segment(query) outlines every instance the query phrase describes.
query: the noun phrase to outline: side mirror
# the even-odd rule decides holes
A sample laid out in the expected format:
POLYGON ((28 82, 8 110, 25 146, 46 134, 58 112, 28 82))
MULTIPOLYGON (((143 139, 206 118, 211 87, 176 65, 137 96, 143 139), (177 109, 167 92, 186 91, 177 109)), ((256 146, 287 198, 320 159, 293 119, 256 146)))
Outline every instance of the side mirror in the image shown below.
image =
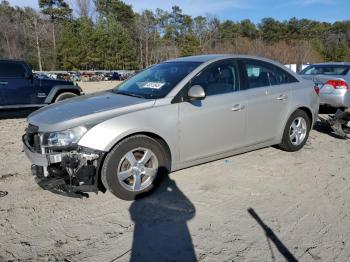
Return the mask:
POLYGON ((24 74, 24 78, 28 79, 32 79, 33 78, 33 74, 31 73, 25 72, 24 74))
POLYGON ((193 87, 192 85, 188 91, 188 96, 189 100, 203 100, 206 96, 205 92, 202 86, 198 85, 194 85, 193 87))

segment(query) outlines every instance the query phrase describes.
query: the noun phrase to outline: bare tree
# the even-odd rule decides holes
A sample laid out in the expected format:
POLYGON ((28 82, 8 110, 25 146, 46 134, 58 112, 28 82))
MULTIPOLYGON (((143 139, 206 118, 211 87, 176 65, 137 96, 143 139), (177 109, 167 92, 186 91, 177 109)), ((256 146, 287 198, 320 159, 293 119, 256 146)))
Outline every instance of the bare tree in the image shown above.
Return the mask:
POLYGON ((15 56, 12 50, 13 42, 15 35, 14 36, 15 30, 16 32, 15 27, 16 27, 14 23, 11 23, 11 14, 2 14, 0 17, 0 34, 5 41, 5 46, 2 47, 3 51, 5 52, 4 56, 10 58, 15 58, 15 56))
POLYGON ((45 24, 42 22, 38 16, 39 15, 33 15, 30 20, 31 20, 31 25, 33 28, 34 35, 35 41, 35 45, 37 52, 38 66, 40 71, 44 70, 43 69, 42 62, 41 48, 40 44, 40 40, 45 36, 47 32, 45 24))
POLYGON ((65 0, 39 0, 39 5, 42 14, 47 15, 50 19, 52 23, 52 34, 53 54, 53 58, 52 69, 56 69, 55 68, 57 64, 57 42, 56 38, 57 36, 57 31, 56 24, 60 21, 67 19, 71 17, 72 11, 72 10, 66 2, 65 0))
POLYGON ((157 39, 158 34, 157 29, 157 22, 152 12, 146 9, 143 13, 136 17, 136 21, 135 21, 137 37, 139 52, 139 60, 140 68, 147 67, 153 63, 152 58, 154 55, 154 50, 157 39))
POLYGON ((75 0, 76 6, 76 11, 79 17, 90 17, 93 11, 93 4, 91 0, 75 0))
POLYGON ((23 13, 13 12, 13 9, 9 8, 7 12, 3 12, 0 16, 0 43, 3 42, 1 48, 0 48, 4 54, 0 54, 0 56, 8 58, 20 58, 24 55, 26 51, 24 47, 26 44, 21 42, 24 40, 24 35, 22 30, 21 18, 22 20, 23 13))

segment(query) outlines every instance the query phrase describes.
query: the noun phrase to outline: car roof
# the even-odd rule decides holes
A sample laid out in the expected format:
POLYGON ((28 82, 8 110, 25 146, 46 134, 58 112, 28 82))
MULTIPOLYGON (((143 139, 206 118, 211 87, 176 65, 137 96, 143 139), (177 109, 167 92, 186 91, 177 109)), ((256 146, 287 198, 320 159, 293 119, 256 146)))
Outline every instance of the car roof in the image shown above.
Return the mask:
POLYGON ((189 56, 181 57, 173 59, 166 61, 167 62, 202 62, 206 62, 212 60, 216 60, 216 59, 228 57, 230 55, 220 54, 209 54, 207 55, 203 55, 189 56))
POLYGON ((24 62, 24 60, 20 59, 0 59, 0 62, 24 62))
POLYGON ((230 58, 252 59, 253 59, 270 63, 280 67, 292 74, 294 77, 298 78, 298 75, 294 72, 292 71, 284 65, 277 61, 262 57, 249 55, 229 54, 209 54, 205 55, 201 55, 182 57, 171 59, 164 62, 194 62, 209 63, 220 60, 230 58))
POLYGON ((350 62, 325 62, 321 63, 318 63, 310 64, 310 66, 317 65, 315 66, 319 65, 321 66, 325 65, 323 66, 330 65, 345 65, 350 66, 350 62))
POLYGON ((267 58, 256 56, 248 55, 228 54, 205 54, 207 55, 203 55, 189 56, 176 58, 165 61, 166 62, 202 62, 202 63, 219 60, 229 58, 237 58, 254 59, 268 62, 282 66, 284 66, 282 64, 278 62, 267 58))

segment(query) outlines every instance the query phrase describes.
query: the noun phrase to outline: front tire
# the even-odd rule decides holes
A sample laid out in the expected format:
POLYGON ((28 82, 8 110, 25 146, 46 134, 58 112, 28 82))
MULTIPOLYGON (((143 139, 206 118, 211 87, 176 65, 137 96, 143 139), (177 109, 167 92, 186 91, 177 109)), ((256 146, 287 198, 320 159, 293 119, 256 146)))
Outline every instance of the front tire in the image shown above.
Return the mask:
POLYGON ((136 135, 123 140, 114 147, 107 155, 103 164, 101 172, 101 179, 104 186, 114 195, 124 200, 134 200, 150 192, 155 188, 159 181, 161 174, 169 171, 170 158, 164 146, 160 141, 144 135, 136 135))
POLYGON ((285 127, 283 135, 282 142, 279 146, 284 151, 292 152, 300 150, 305 144, 308 138, 311 126, 311 121, 309 117, 305 111, 298 109, 291 115, 285 127))

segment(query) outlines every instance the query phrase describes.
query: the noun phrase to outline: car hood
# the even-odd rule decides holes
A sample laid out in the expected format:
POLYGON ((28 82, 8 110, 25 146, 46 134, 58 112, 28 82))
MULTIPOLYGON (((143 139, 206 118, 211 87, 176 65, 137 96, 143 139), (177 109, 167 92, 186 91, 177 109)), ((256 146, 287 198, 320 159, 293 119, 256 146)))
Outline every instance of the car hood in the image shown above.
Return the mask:
POLYGON ((27 119, 28 123, 39 127, 39 132, 48 132, 65 130, 71 128, 82 125, 88 126, 92 126, 110 118, 123 114, 151 107, 155 104, 155 100, 146 99, 116 94, 111 91, 106 91, 93 94, 77 97, 53 104, 42 108, 29 115, 27 119))

